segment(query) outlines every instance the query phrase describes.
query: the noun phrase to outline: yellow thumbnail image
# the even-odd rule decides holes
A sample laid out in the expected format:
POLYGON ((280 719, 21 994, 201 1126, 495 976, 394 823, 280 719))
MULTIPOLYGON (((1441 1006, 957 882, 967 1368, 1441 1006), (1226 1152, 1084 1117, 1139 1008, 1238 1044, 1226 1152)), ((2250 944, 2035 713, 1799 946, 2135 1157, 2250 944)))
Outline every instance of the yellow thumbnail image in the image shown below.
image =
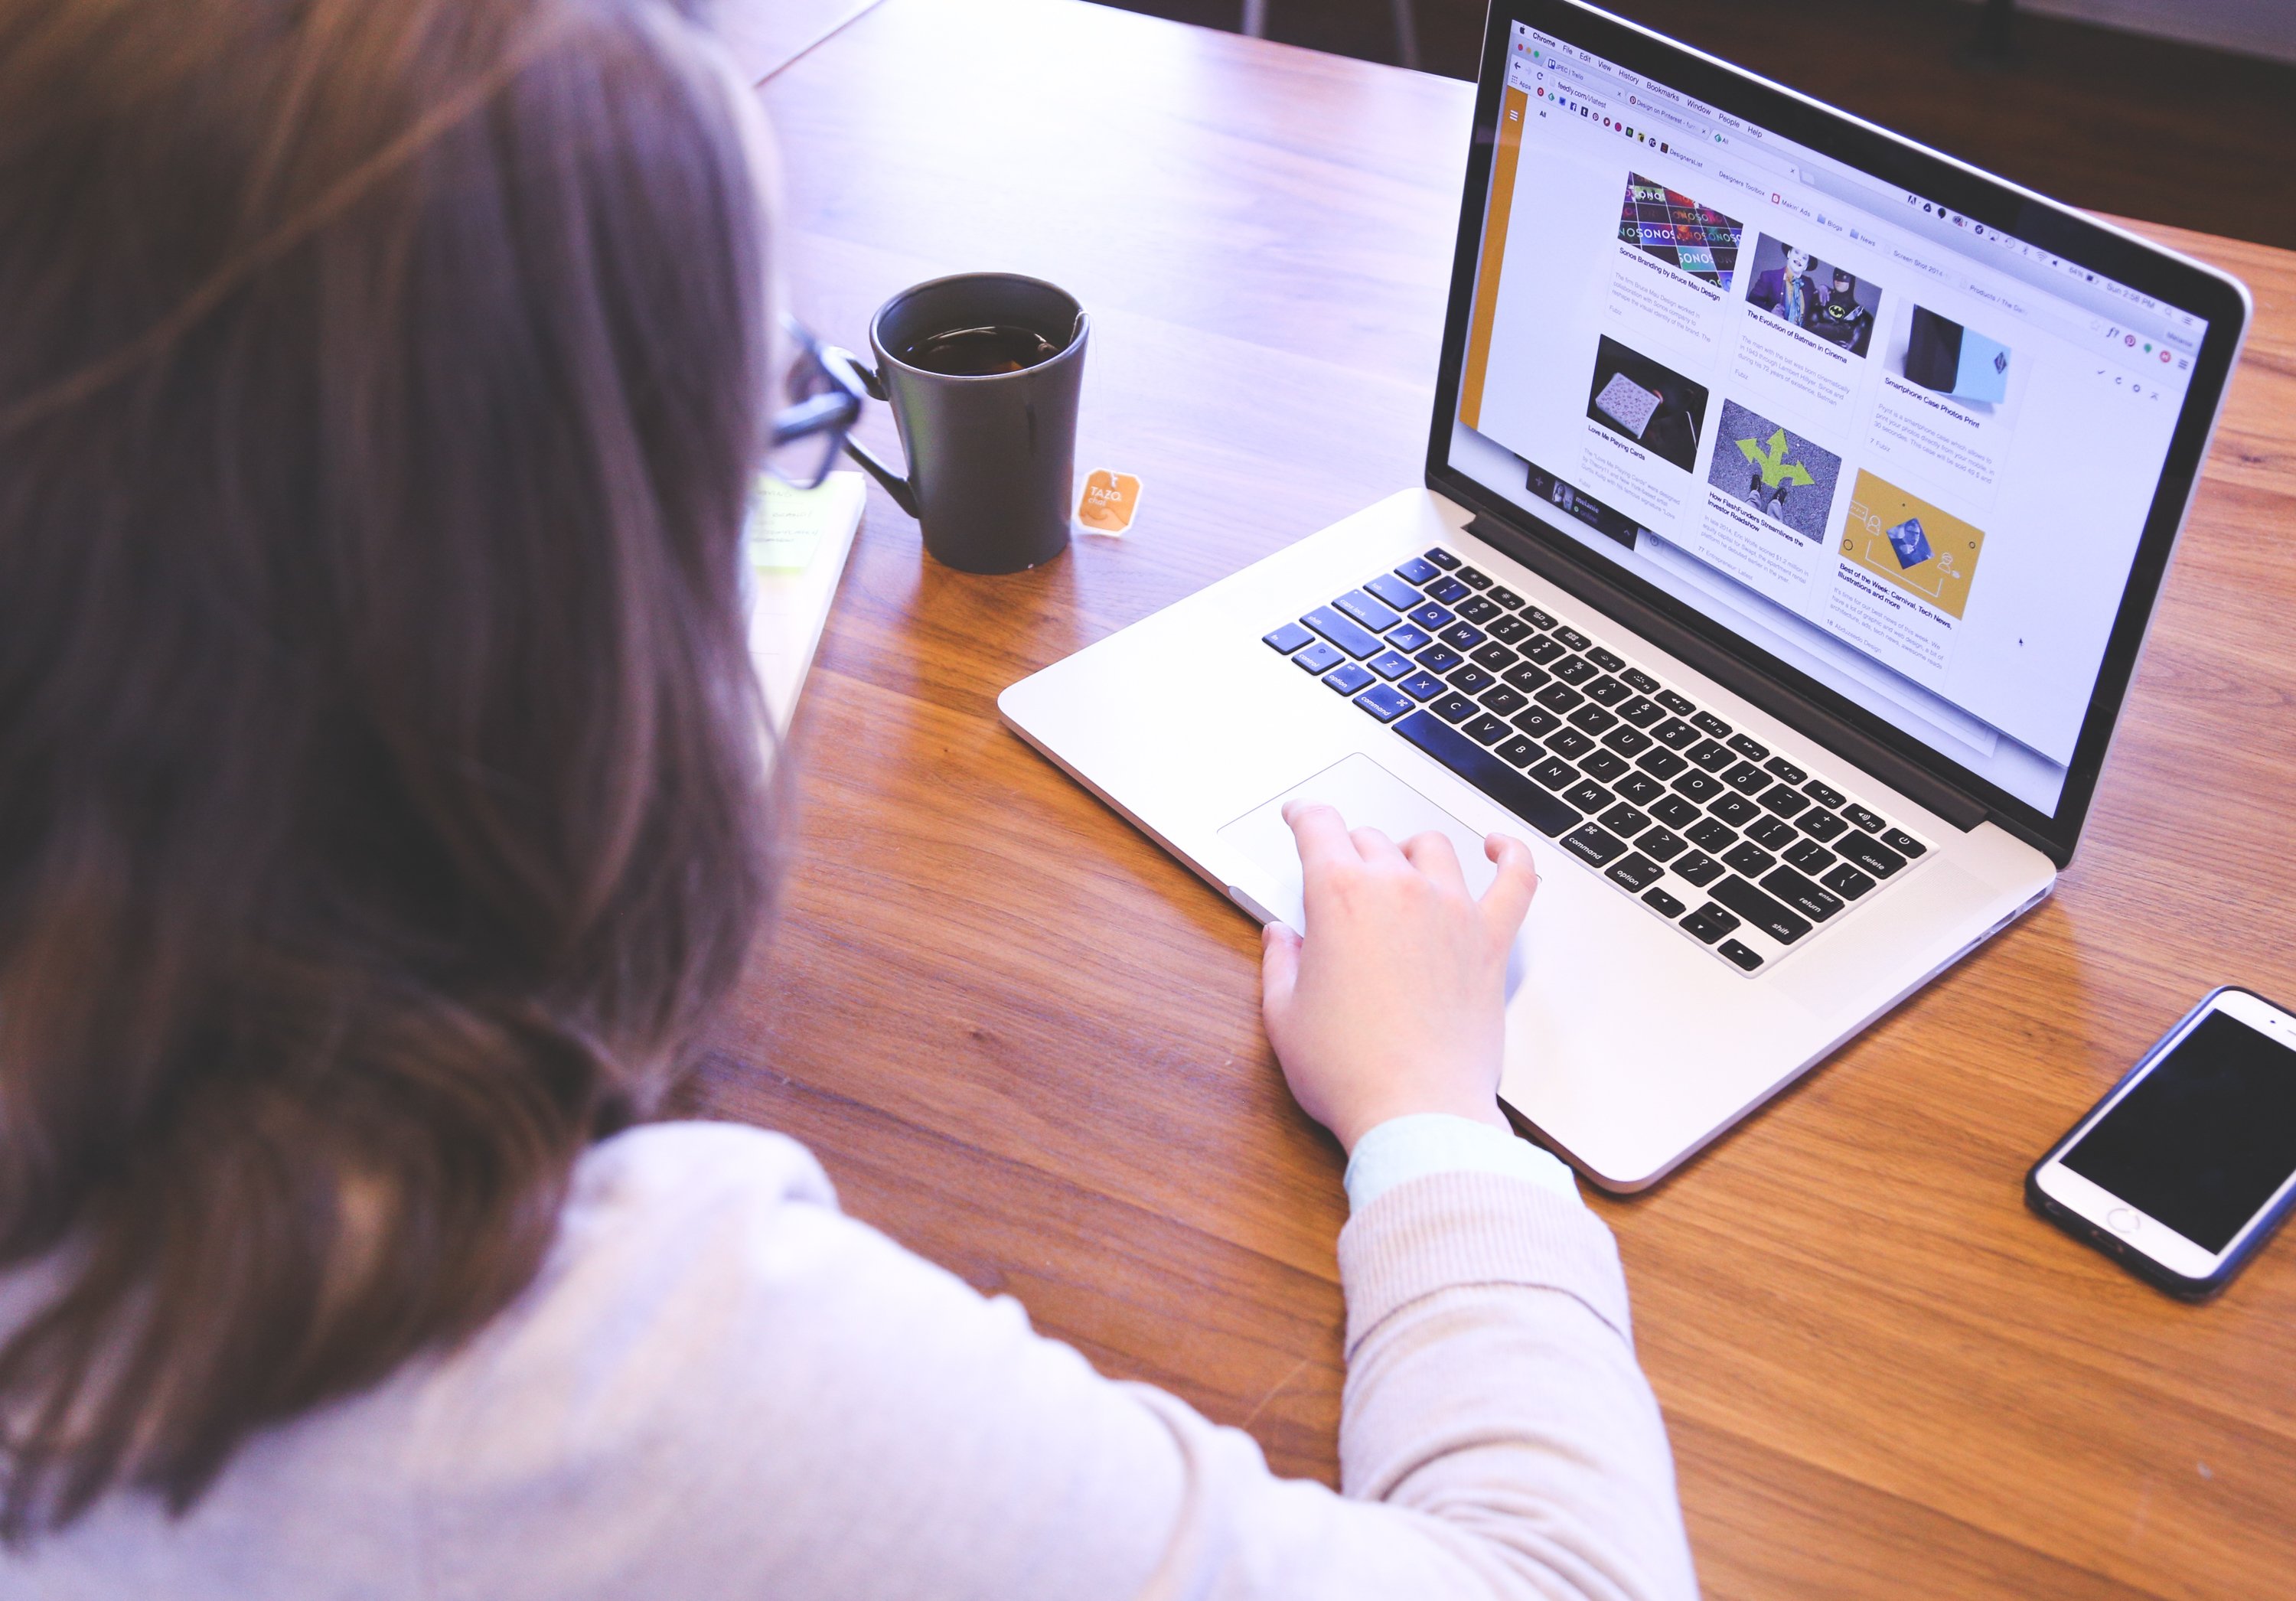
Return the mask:
POLYGON ((1957 619, 1963 616, 1984 537, 1983 531, 1862 469, 1857 474, 1841 542, 1841 554, 1957 619))

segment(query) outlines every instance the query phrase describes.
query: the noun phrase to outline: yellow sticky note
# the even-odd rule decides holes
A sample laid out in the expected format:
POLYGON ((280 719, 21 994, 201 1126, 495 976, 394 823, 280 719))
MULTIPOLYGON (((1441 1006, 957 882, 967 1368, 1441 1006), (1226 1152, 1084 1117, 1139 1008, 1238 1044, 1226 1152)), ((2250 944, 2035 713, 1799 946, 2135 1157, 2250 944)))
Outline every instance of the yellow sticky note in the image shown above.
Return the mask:
POLYGON ((1076 515, 1077 525, 1089 532, 1118 537, 1127 531, 1136 517, 1142 491, 1141 480, 1136 476, 1098 468, 1088 473, 1076 515))

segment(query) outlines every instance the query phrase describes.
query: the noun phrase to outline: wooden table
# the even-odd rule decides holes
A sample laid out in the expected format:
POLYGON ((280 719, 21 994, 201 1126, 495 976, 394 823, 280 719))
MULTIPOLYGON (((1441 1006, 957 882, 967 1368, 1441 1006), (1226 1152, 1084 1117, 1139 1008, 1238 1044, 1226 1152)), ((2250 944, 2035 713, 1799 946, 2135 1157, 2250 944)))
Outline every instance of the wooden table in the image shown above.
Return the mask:
MULTIPOLYGON (((823 335, 858 345, 869 310, 898 287, 951 269, 1009 267, 1070 286, 1095 313, 1078 464, 1141 472, 1148 489, 1137 529, 1018 578, 967 578, 922 562, 914 525, 875 494, 795 727, 802 800, 780 924, 690 1091, 692 1109, 789 1129, 819 1152, 851 1211, 1031 1313, 1112 1374, 1153 1380, 1259 1437, 1279 1470, 1332 1478, 1340 1383, 1339 1150, 1288 1101, 1258 1023, 1257 930, 999 725, 993 699, 1004 685, 1418 478, 1471 108, 1468 86, 1054 0, 883 0, 764 83, 790 167, 781 252, 800 311, 823 335)), ((2296 255, 2177 235, 2256 290, 2259 319, 2080 856, 2041 911, 1909 1003, 1648 1197, 1589 1201, 1619 1233, 1635 1295, 1640 1352, 1668 1415, 1700 1571, 1712 1596, 2267 1596, 2296 1582, 2296 1237, 2269 1250, 2218 1305, 2192 1310, 2138 1285, 2024 1211, 2023 1169, 2202 990, 2224 980, 2296 996, 2295 714, 2296 255)))

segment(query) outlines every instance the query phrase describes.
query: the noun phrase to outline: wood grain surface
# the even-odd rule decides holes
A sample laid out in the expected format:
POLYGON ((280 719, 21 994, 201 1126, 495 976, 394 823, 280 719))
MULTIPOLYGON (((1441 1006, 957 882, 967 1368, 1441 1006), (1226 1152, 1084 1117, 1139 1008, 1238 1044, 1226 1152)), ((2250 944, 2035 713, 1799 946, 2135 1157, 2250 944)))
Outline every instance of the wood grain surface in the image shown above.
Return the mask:
MULTIPOLYGON (((1123 541, 1087 540, 1035 574, 977 579, 926 563, 913 524, 875 491, 792 735, 800 790, 781 920, 689 1088, 689 1110, 785 1129, 819 1152, 850 1211, 988 1291, 1010 1293, 1111 1374, 1155 1381, 1258 1437, 1282 1472, 1332 1477, 1341 1313, 1332 1248, 1343 1216, 1338 1148, 1291 1105, 1258 1024, 1257 930, 1000 725, 993 701, 1003 686, 1419 477, 1472 102, 1469 86, 1055 0, 884 0, 764 84, 789 169, 780 255, 799 313, 826 339, 859 345, 872 308, 905 284, 953 269, 1009 267, 1062 283, 1095 312, 1078 461, 1144 477, 1144 514, 1123 541)), ((2296 1589, 2296 1243, 2268 1249, 2219 1303, 2195 1310, 2142 1286, 2023 1209, 2023 1170, 2194 998, 2223 981, 2296 997, 2296 255, 2152 229, 2251 283, 2259 319, 2080 855, 2042 909, 1895 1012, 1651 1195, 1589 1201, 1619 1234, 1634 1293, 1640 1352, 1669 1416, 1701 1577, 1713 1597, 2264 1597, 2296 1589)), ((898 449, 879 407, 865 436, 898 449)))

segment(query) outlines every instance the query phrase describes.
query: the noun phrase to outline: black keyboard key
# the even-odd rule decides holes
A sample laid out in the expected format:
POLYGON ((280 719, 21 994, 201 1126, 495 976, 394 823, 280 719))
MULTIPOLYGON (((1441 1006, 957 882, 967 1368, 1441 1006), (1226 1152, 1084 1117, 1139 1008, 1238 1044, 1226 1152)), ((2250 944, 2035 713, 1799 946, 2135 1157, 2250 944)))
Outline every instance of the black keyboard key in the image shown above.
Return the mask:
POLYGON ((1647 809, 1661 800, 1679 800, 1679 797, 1670 796, 1657 780, 1640 771, 1628 771, 1616 779, 1606 780, 1624 797, 1647 809))
POLYGON ((1598 645, 1588 648, 1586 653, 1589 660, 1607 672, 1615 673, 1620 671, 1625 666, 1624 660, 1607 649, 1598 645))
POLYGON ((1494 755, 1422 710, 1397 723, 1397 730, 1414 745, 1513 814, 1551 838, 1577 822, 1577 814, 1494 755))
POLYGON ((1556 625, 1557 620, 1537 606, 1527 605, 1523 615, 1537 627, 1545 629, 1553 629, 1556 625))
POLYGON ((1861 806, 1850 802, 1841 809, 1849 822, 1869 833, 1878 834, 1888 825, 1882 817, 1861 806))
POLYGON ((1732 732, 1732 727, 1709 712, 1699 710, 1689 714, 1689 720, 1698 728, 1716 739, 1726 739, 1732 732))
POLYGON ((1395 568, 1394 571, 1413 585, 1423 585, 1439 576, 1441 570, 1433 563, 1421 557, 1414 557, 1395 568))
POLYGON ((1322 640, 1317 640, 1292 656, 1291 660, 1304 671, 1319 675, 1345 659, 1345 654, 1336 647, 1322 640))
POLYGON ((1751 972, 1762 965, 1763 959, 1760 955, 1739 940, 1733 939, 1724 940, 1718 948, 1721 955, 1745 971, 1751 972))
POLYGON ((1583 686, 1589 698, 1605 706, 1614 706, 1630 697, 1632 692, 1616 678, 1606 676, 1595 678, 1583 686))
POLYGON ((1661 888, 1652 888, 1642 896, 1643 901, 1664 916, 1672 919, 1680 916, 1685 908, 1685 903, 1661 888))
POLYGON ((1522 661, 1501 673, 1501 681, 1528 694, 1552 682, 1552 676, 1546 669, 1528 661, 1522 661))
POLYGON ((1792 818, 1810 807, 1812 802, 1807 795, 1781 783, 1760 796, 1760 804, 1772 812, 1783 817, 1792 818))
POLYGON ((1557 713, 1566 713, 1582 702, 1584 696, 1567 684, 1558 682, 1548 685, 1532 698, 1540 704, 1557 713))
POLYGON ((1470 663, 1462 666, 1446 675, 1447 682, 1455 688, 1466 694, 1479 694, 1484 690, 1492 686, 1496 681, 1493 676, 1480 668, 1470 663))
POLYGON ((1710 902, 1681 922, 1680 926, 1705 943, 1711 944, 1740 926, 1740 919, 1717 905, 1710 902))
POLYGON ((1323 680, 1326 686, 1343 695, 1351 697, 1376 680, 1376 675, 1361 664, 1350 662, 1332 672, 1323 680))
POLYGON ((1724 863, 1735 872, 1750 876, 1756 876, 1768 870, 1776 861, 1773 855, 1750 842, 1742 841, 1720 857, 1724 863))
POLYGON ((1413 669, 1414 664, 1409 658, 1398 652, 1390 650, 1370 660, 1368 666, 1382 678, 1391 680, 1408 675, 1413 669))
POLYGON ((1686 831, 1690 840, 1706 850, 1718 853, 1727 850, 1739 839, 1736 832, 1712 817, 1703 817, 1686 831))
POLYGON ((1842 818, 1835 813, 1818 808, 1814 808, 1797 819, 1797 825, 1805 833, 1821 842, 1830 842, 1848 827, 1842 818))
POLYGON ((1390 685, 1380 684, 1356 697, 1355 703, 1382 723, 1390 723, 1413 708, 1414 702, 1390 685))
POLYGON ((1743 734, 1731 735, 1727 742, 1729 748, 1739 755, 1751 761, 1759 762, 1769 754, 1768 747, 1743 734))
POLYGON ((1522 642, 1520 647, 1527 658, 1542 664, 1550 663, 1565 653, 1563 646, 1551 636, 1541 635, 1522 642))
POLYGON ((1726 823, 1735 828, 1743 828, 1761 814, 1754 803, 1734 791, 1718 795, 1713 801, 1710 809, 1726 823))
POLYGON ((1884 831, 1880 837, 1882 843, 1904 857, 1910 858, 1924 854, 1926 848, 1923 843, 1901 829, 1891 828, 1884 831))
POLYGON ((1406 612, 1422 603, 1423 597, 1413 586, 1393 573, 1383 573, 1367 582, 1364 587, 1365 590, 1398 613, 1406 612))
POLYGON ((1566 784, 1577 782, 1580 776, 1577 769, 1565 760, 1549 755, 1538 765, 1529 769, 1529 776, 1548 789, 1559 789, 1566 784))
POLYGON ((1476 595, 1469 596, 1458 603, 1456 608, 1461 617, 1472 623, 1486 623, 1501 615, 1499 608, 1485 595, 1476 595))
POLYGON ((1471 565, 1463 565, 1454 571, 1454 578, 1478 591, 1488 589, 1493 586, 1494 579, 1471 565))
POLYGON ((1701 737, 1697 730, 1677 718, 1670 718, 1652 730, 1653 738, 1669 749, 1678 751, 1699 741, 1701 737))
POLYGON ((1631 758, 1638 755, 1645 750, 1654 748, 1648 735, 1637 729, 1623 723, 1604 735, 1603 743, 1609 748, 1623 756, 1631 758))
POLYGON ((1496 753, 1514 767, 1524 767, 1541 753, 1541 748, 1535 741, 1517 734, 1496 747, 1496 753))
POLYGON ((1600 735, 1616 723, 1615 715, 1598 705, 1590 703, 1581 707, 1572 713, 1569 719, 1573 726, 1591 735, 1600 735))
POLYGON ((1503 719, 1487 712, 1476 717, 1464 726, 1463 732, 1480 744, 1492 745, 1511 734, 1511 730, 1503 719))
POLYGON ((1410 621, 1429 633, 1448 625, 1455 620, 1455 614, 1445 607, 1431 601, 1415 608, 1407 614, 1410 621))
POLYGON ((1376 636, 1331 606, 1316 608, 1301 619, 1307 625, 1353 657, 1360 659, 1374 655, 1384 648, 1376 636))
POLYGON ((1833 866, 1837 859, 1833 853, 1812 840, 1801 839, 1785 849, 1782 853, 1784 859, 1804 873, 1816 875, 1833 866))
POLYGON ((1557 753, 1575 760, 1584 756, 1595 747, 1593 740, 1579 731, 1567 727, 1559 729, 1548 737, 1548 746, 1557 753))
POLYGON ((1623 759, 1608 751, 1597 749, 1580 759, 1580 767, 1590 776, 1607 784, 1616 784, 1621 777, 1630 771, 1623 759))
POLYGON ((1562 798, 1581 811, 1592 813, 1609 808, 1615 799, 1611 792, 1592 780, 1583 780, 1562 792, 1562 798))
POLYGON ((1496 673, 1503 672, 1517 663, 1519 660, 1516 653, 1503 645, 1492 641, 1470 653, 1470 660, 1489 671, 1496 673))
POLYGON ((1641 669, 1629 668, 1620 674, 1628 684, 1645 695, 1652 695, 1660 693, 1660 685, 1656 679, 1641 669))
POLYGON ((1822 884, 1850 901, 1859 899, 1874 887, 1876 880, 1844 862, 1822 876, 1822 884))
POLYGON ((1685 772, 1671 781, 1670 788, 1693 800, 1705 801, 1721 791, 1719 781, 1702 772, 1693 769, 1685 772))
POLYGON ((1392 649, 1406 654, 1414 653, 1432 642, 1432 635, 1413 624, 1407 623, 1389 631, 1385 637, 1386 644, 1392 649))
POLYGON ((1513 716, 1511 720, 1517 729, 1536 738, 1546 738, 1562 726, 1561 719, 1544 707, 1532 706, 1513 716))
POLYGON ((1725 783, 1744 794, 1751 795, 1759 793, 1769 784, 1768 777, 1758 768, 1750 763, 1742 762, 1721 776, 1725 783))
MULTIPOLYGON (((1400 612, 1363 590, 1356 590, 1340 597, 1332 603, 1337 610, 1374 633, 1382 633, 1402 621, 1400 612)), ((1408 604, 1417 603, 1415 595, 1408 604)))
POLYGON ((1637 759, 1637 766, 1660 780, 1670 779, 1686 766, 1685 759, 1662 747, 1654 746, 1641 754, 1637 759))
POLYGON ((1683 838, 1661 825, 1652 825, 1636 842, 1643 852, 1657 860, 1664 862, 1683 852, 1688 847, 1683 838))
POLYGON ((1695 886, 1704 887, 1725 872, 1720 863, 1702 852, 1693 851, 1678 858, 1673 865, 1673 872, 1695 886))
POLYGON ((1664 876, 1664 868, 1637 851, 1627 857, 1606 870, 1605 876, 1632 892, 1639 893, 1664 876))
POLYGON ((1405 692, 1419 701, 1428 701, 1446 692, 1447 686, 1433 674, 1422 670, 1414 673, 1401 681, 1398 686, 1405 692))
POLYGON ((1797 785, 1802 784, 1808 777, 1807 772, 1783 757, 1774 757, 1764 763, 1765 769, 1784 784, 1797 785))
POLYGON ((1649 817, 1630 804, 1621 802, 1603 814, 1599 820, 1603 826, 1622 836, 1633 836, 1651 825, 1649 817))
POLYGON ((1420 665, 1433 672, 1447 673, 1464 661, 1461 654, 1448 646, 1439 643, 1431 645, 1417 653, 1415 659, 1420 665))
POLYGON ((1456 569, 1461 565, 1460 559, 1451 553, 1440 547, 1434 547, 1423 553, 1423 560, 1438 568, 1447 571, 1456 569))
POLYGON ((1756 817, 1746 827, 1747 835, 1763 847, 1775 852, 1782 851, 1795 842, 1799 837, 1791 826, 1775 817, 1764 815, 1756 817))
POLYGON ((1564 847, 1583 858, 1599 866, 1606 865, 1625 851, 1627 846, 1596 825, 1589 823, 1582 825, 1562 839, 1564 847))
POLYGON ((1528 696, 1501 683, 1477 697, 1486 710, 1503 718, 1511 717, 1528 704, 1528 696))
POLYGON ((1503 615, 1489 623, 1489 630, 1496 640, 1513 645, 1530 636, 1533 630, 1521 617, 1503 615))
POLYGON ((1636 694, 1616 708, 1621 718, 1639 729, 1646 729, 1664 717, 1664 712, 1656 703, 1642 694, 1636 694))
POLYGON ((1712 898, 1782 944, 1792 944, 1811 932, 1812 924, 1742 877, 1727 877, 1711 890, 1712 898))
POLYGON ((1565 656, 1551 664, 1552 669, 1557 677, 1567 684, 1580 685, 1599 675, 1598 669, 1582 656, 1565 656))
POLYGON ((1878 878, 1887 879, 1904 866, 1905 858, 1868 835, 1851 830, 1836 842, 1833 847, 1841 857, 1878 878))
POLYGON ((1839 792, 1820 781, 1813 779, 1802 784, 1803 791, 1821 806, 1828 808, 1839 808, 1845 803, 1846 798, 1839 792))
POLYGON ((1458 723, 1477 713, 1478 710, 1473 702, 1457 692, 1453 691, 1439 696, 1429 704, 1429 710, 1447 723, 1458 723))
POLYGON ((1669 793, 1655 798, 1649 802, 1647 809, 1662 822, 1676 829, 1685 829, 1698 819, 1699 812, 1694 805, 1679 795, 1669 793))
POLYGON ((1592 641, 1587 636, 1574 629, 1558 624, 1554 629, 1554 636, 1572 650, 1584 651, 1592 645, 1592 641))
POLYGON ((1437 636, 1441 642, 1464 653, 1472 650, 1484 642, 1487 636, 1481 630, 1465 622, 1456 622, 1439 631, 1437 636))
POLYGON ((1707 738, 1685 752, 1691 761, 1708 772, 1719 773, 1736 763, 1736 758, 1718 741, 1707 738))
POLYGON ((1425 587, 1425 592, 1431 600, 1447 605, 1454 605, 1473 592, 1454 575, 1438 579, 1425 587))
POLYGON ((1486 593, 1488 598, 1508 611, 1518 611, 1526 604, 1524 598, 1501 585, 1489 590, 1486 593))
POLYGON ((1696 714, 1697 710, 1694 704, 1680 694, 1671 690, 1660 690, 1654 696, 1661 705, 1677 717, 1689 718, 1696 714))
POLYGON ((1791 866, 1780 866, 1761 879, 1761 887, 1787 905, 1816 922, 1825 921, 1842 908, 1843 901, 1791 866))
POLYGON ((1308 643, 1314 636, 1313 632, 1300 623, 1295 621, 1287 623, 1263 636, 1263 642, 1282 654, 1289 655, 1308 643))

